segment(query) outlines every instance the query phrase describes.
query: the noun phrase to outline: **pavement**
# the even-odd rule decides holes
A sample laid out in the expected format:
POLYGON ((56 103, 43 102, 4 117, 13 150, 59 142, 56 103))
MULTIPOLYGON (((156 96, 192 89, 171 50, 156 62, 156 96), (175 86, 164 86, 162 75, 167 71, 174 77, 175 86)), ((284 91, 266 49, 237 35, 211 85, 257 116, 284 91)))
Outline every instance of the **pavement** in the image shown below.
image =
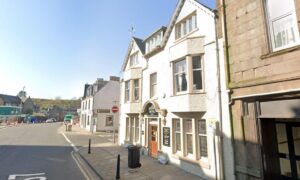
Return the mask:
MULTIPOLYGON (((59 130, 60 132, 65 134, 72 143, 78 150, 77 152, 80 156, 98 177, 100 179, 116 179, 117 158, 120 153, 120 179, 125 179, 148 180, 154 179, 165 180, 173 180, 192 179, 198 180, 201 178, 191 174, 179 168, 174 165, 169 164, 165 165, 160 164, 157 160, 146 155, 140 155, 140 163, 143 165, 139 168, 132 169, 128 167, 128 152, 127 148, 120 146, 113 142, 113 133, 105 132, 98 132, 93 134, 81 128, 77 125, 72 125, 72 131, 66 132, 63 125, 59 130), (91 139, 91 152, 92 153, 88 154, 88 147, 89 139, 91 139)), ((117 139, 114 140, 117 142, 117 139)))

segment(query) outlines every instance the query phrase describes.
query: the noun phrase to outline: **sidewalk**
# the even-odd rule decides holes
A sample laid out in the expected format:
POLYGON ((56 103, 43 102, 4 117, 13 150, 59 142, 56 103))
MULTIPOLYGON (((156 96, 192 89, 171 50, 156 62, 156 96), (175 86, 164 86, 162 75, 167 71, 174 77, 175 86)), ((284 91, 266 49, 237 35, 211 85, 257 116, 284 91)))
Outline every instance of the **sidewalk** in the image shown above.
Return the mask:
POLYGON ((185 180, 192 179, 199 180, 200 177, 188 173, 173 165, 163 165, 159 164, 157 160, 146 155, 141 155, 140 158, 141 168, 132 169, 128 168, 128 150, 113 143, 113 138, 112 133, 99 132, 92 134, 82 129, 77 125, 72 127, 72 132, 65 132, 65 129, 61 128, 61 129, 66 135, 75 145, 79 149, 79 153, 84 160, 104 179, 115 179, 116 175, 117 157, 120 153, 120 175, 121 179, 127 179, 148 180, 152 179, 171 180, 185 180), (91 150, 91 154, 88 154, 88 140, 91 139, 92 145, 91 150))

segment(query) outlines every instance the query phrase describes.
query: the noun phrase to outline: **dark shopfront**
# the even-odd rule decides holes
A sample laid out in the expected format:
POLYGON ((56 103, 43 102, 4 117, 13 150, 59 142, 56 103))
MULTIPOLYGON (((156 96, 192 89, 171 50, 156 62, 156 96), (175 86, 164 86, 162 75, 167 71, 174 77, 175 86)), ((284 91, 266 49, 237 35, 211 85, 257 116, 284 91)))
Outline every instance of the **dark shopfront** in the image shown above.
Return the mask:
POLYGON ((280 97, 263 97, 258 100, 248 99, 239 100, 241 109, 240 123, 234 120, 233 125, 234 129, 235 159, 235 166, 237 179, 243 179, 251 177, 250 179, 260 179, 275 180, 279 179, 298 180, 300 179, 300 98, 284 98, 280 97))

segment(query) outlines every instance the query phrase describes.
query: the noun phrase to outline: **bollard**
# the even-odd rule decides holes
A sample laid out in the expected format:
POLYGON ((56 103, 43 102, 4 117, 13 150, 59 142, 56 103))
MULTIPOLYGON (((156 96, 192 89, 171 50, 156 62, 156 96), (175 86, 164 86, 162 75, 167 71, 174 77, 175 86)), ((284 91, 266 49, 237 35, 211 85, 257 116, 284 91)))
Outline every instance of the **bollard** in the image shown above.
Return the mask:
POLYGON ((120 154, 118 154, 117 165, 116 178, 116 179, 120 179, 120 154))
POLYGON ((91 154, 91 139, 89 139, 88 154, 91 154))

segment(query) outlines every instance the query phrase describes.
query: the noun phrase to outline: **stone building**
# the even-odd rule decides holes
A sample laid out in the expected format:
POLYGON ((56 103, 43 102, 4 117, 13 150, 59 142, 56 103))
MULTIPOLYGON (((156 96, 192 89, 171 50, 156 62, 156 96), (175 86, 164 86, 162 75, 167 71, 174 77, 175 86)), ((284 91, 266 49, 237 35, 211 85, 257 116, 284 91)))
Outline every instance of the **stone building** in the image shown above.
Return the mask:
POLYGON ((300 10, 300 1, 292 0, 217 0, 219 16, 218 27, 218 36, 224 43, 224 48, 227 70, 227 74, 228 86, 231 90, 230 97, 230 101, 234 150, 234 168, 236 179, 267 179, 271 180, 280 179, 300 179, 300 57, 300 45, 299 32, 300 10))

